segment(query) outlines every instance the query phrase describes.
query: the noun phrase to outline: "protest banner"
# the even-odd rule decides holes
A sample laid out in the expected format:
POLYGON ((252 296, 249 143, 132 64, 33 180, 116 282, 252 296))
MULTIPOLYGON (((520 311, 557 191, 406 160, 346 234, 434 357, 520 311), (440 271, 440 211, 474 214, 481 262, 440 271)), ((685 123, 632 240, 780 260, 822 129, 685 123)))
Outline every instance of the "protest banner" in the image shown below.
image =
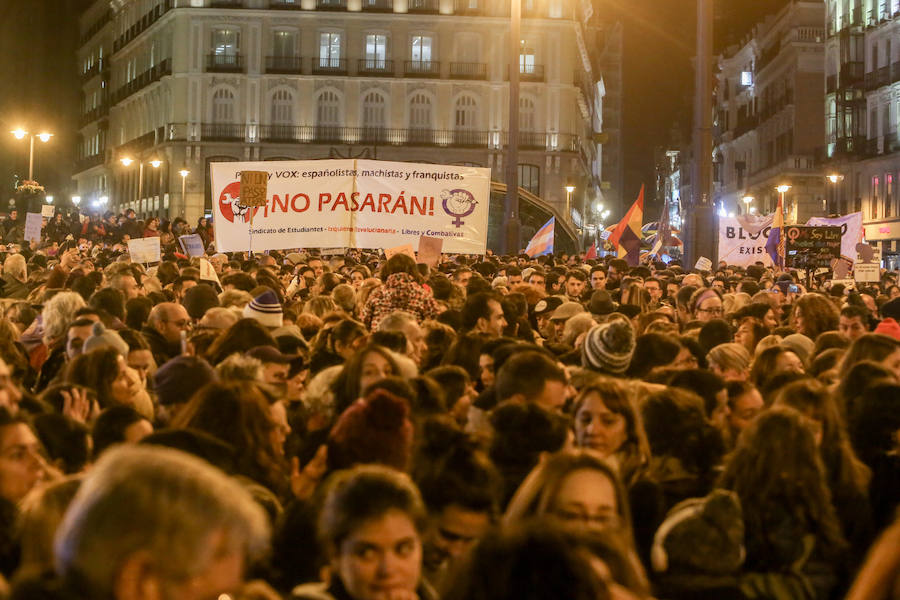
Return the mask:
POLYGON ((41 213, 42 217, 51 218, 55 215, 55 210, 54 206, 50 205, 42 205, 41 209, 41 213))
POLYGON ((712 268, 712 262, 709 258, 701 256, 696 262, 694 269, 701 271, 710 271, 712 268))
POLYGON ((485 253, 490 196, 490 170, 485 168, 363 160, 319 160, 315 161, 274 161, 245 163, 227 162, 210 164, 217 250, 224 252, 254 250, 269 250, 302 247, 392 248, 417 242, 422 235, 444 239, 444 252, 478 254, 485 253), (240 180, 242 171, 265 171, 268 175, 266 204, 258 207, 247 206, 240 199, 240 180))
POLYGON ((411 244, 404 244, 406 245, 399 246, 392 248, 388 248, 384 250, 386 258, 387 260, 398 254, 404 254, 410 257, 414 260, 416 260, 416 257, 413 248, 411 244))
POLYGON ((856 246, 862 239, 864 230, 862 212, 856 212, 846 215, 832 218, 820 217, 813 217, 808 220, 806 225, 811 226, 834 226, 841 227, 842 234, 841 249, 841 256, 849 262, 851 267, 857 256, 856 246))
POLYGON ((178 238, 185 252, 189 257, 202 256, 205 254, 202 239, 199 234, 182 235, 178 238))
POLYGON ((24 231, 24 240, 27 242, 40 242, 41 238, 41 233, 43 218, 41 213, 27 213, 24 231))
POLYGON ((766 266, 772 266, 772 261, 765 247, 773 220, 773 215, 763 216, 743 215, 738 217, 719 217, 719 230, 718 261, 724 261, 729 265, 748 266, 760 261, 766 266))
POLYGON ((128 250, 132 261, 142 263, 160 262, 161 253, 160 248, 160 238, 157 236, 132 239, 128 240, 128 250))
POLYGON ((443 244, 443 239, 423 236, 419 239, 417 262, 425 264, 432 268, 436 268, 440 261, 443 244))

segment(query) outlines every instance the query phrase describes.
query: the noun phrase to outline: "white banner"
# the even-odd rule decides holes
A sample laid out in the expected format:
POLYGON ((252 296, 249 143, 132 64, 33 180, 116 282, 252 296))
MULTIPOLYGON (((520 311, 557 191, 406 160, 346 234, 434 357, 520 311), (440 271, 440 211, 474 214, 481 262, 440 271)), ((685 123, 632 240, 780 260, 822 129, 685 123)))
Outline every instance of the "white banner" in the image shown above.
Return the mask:
POLYGON ((760 260, 766 266, 772 266, 772 261, 765 247, 773 220, 773 215, 763 216, 743 215, 739 217, 719 217, 719 228, 718 261, 725 261, 728 265, 743 266, 749 266, 760 260))
POLYGON ((863 231, 863 218, 861 212, 856 212, 851 214, 835 218, 815 217, 810 218, 806 223, 810 226, 838 226, 842 228, 841 252, 841 256, 853 264, 857 256, 857 244, 862 241, 863 231))
POLYGON ((217 251, 259 251, 276 249, 343 246, 353 248, 382 249, 417 243, 421 235, 444 239, 443 251, 449 253, 483 254, 486 249, 490 188, 490 169, 470 167, 364 160, 319 160, 309 161, 214 163, 210 165, 217 251), (257 209, 240 204, 240 174, 242 170, 266 171, 269 175, 266 205, 257 209))
POLYGON ((205 255, 202 238, 199 234, 191 234, 187 235, 179 236, 179 240, 185 252, 189 257, 201 256, 205 255))
POLYGON ((128 240, 128 249, 130 257, 133 262, 145 263, 159 262, 161 257, 160 237, 156 236, 132 239, 128 240))

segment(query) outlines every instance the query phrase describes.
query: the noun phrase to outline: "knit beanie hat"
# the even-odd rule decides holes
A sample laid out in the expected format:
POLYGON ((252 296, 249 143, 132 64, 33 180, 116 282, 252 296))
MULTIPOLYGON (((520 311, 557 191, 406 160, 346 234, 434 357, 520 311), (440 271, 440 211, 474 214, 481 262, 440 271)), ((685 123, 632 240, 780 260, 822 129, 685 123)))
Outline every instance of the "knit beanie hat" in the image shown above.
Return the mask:
POLYGON ((183 304, 191 319, 201 319, 209 309, 220 305, 216 291, 212 286, 202 283, 188 289, 184 295, 183 304))
POLYGON ((582 366, 592 370, 614 374, 623 374, 627 369, 631 361, 635 348, 635 332, 630 322, 623 319, 615 319, 607 323, 595 326, 586 334, 582 348, 582 354, 581 358, 582 366))
POLYGON ((794 352, 804 364, 808 364, 813 353, 815 344, 810 338, 802 334, 795 333, 787 336, 782 340, 781 345, 787 349, 794 352))
POLYGON ((887 335, 896 339, 900 340, 900 324, 893 318, 884 318, 875 329, 874 333, 887 335))
POLYGON ((738 572, 745 559, 744 538, 744 526, 740 502, 736 492, 718 489, 706 497, 688 499, 673 507, 655 535, 651 553, 651 560, 654 571, 676 575, 698 574, 719 575, 729 575, 738 572))
POLYGON ((282 307, 277 297, 273 291, 267 290, 252 300, 243 310, 243 317, 255 319, 260 322, 263 326, 271 328, 280 328, 283 324, 283 312, 282 307))
POLYGON ((413 428, 408 416, 410 408, 405 400, 383 389, 375 389, 365 398, 357 401, 343 412, 331 432, 328 443, 328 461, 330 469, 341 469, 364 463, 378 463, 401 470, 407 469, 412 446, 413 428))
POLYGON ((208 383, 216 380, 216 374, 212 367, 202 358, 182 355, 171 359, 162 365, 153 376, 154 389, 157 394, 159 405, 185 404, 194 393, 208 383))
POLYGON ((111 347, 124 357, 129 353, 129 346, 115 331, 106 329, 102 322, 97 321, 92 328, 92 335, 87 338, 83 345, 83 351, 85 354, 97 349, 111 347))

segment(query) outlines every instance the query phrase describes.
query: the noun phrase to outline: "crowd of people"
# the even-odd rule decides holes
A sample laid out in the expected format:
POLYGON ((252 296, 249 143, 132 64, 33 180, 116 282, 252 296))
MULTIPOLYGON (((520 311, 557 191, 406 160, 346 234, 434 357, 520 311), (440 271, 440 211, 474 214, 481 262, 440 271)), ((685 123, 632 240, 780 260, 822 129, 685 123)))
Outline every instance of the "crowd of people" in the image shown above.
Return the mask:
POLYGON ((41 244, 24 244, 4 229, 0 299, 0 597, 19 599, 189 600, 290 598, 300 600, 674 599, 877 600, 900 597, 900 291, 894 271, 858 290, 766 267, 719 264, 712 273, 654 261, 635 267, 615 258, 444 255, 434 268, 407 256, 352 249, 328 256, 311 249, 229 254, 215 252, 213 231, 204 219, 197 225, 209 250, 203 258, 183 255, 176 235, 191 232, 185 223, 163 225, 161 262, 150 266, 130 261, 124 241, 161 230, 156 219, 138 222, 132 214, 69 226, 48 224, 41 244))

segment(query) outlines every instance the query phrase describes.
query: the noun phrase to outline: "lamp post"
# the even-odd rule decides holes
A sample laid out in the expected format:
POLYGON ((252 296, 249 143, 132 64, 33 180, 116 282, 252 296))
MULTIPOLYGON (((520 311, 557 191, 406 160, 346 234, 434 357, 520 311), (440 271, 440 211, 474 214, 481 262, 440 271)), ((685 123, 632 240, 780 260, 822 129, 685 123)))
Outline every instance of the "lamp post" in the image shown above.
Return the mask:
MULTIPOLYGON (((142 199, 143 191, 143 172, 144 160, 138 160, 139 168, 137 201, 140 203, 142 199)), ((135 160, 127 156, 121 158, 120 162, 126 167, 130 166, 135 160)), ((155 158, 147 162, 154 168, 159 168, 163 161, 155 158)))
POLYGON ((568 183, 564 188, 566 192, 566 219, 572 222, 571 203, 571 196, 575 189, 575 187, 572 183, 568 183))
POLYGON ((49 141, 53 134, 45 132, 42 132, 38 134, 32 134, 20 128, 17 129, 10 132, 19 140, 23 139, 26 135, 30 137, 29 150, 29 172, 28 179, 33 181, 33 167, 34 145, 34 140, 36 136, 41 142, 45 143, 49 141))
POLYGON ((754 199, 754 197, 749 195, 745 195, 742 199, 745 205, 745 212, 746 214, 750 214, 750 206, 752 203, 754 199))
POLYGON ((186 200, 185 195, 186 177, 190 172, 187 168, 183 168, 178 172, 182 179, 181 194, 181 201, 182 207, 181 214, 182 218, 186 218, 186 200))
POLYGON ((509 86, 508 133, 506 162, 506 198, 504 214, 504 254, 517 254, 520 249, 518 178, 519 96, 521 1, 515 0, 510 2, 509 61, 509 86))
POLYGON ((787 184, 783 184, 776 187, 776 191, 778 191, 780 195, 780 203, 782 214, 782 218, 785 213, 785 196, 786 192, 790 190, 792 186, 787 184))
POLYGON ((832 191, 833 204, 832 207, 834 212, 839 212, 839 204, 838 199, 839 189, 838 184, 844 180, 843 174, 833 173, 826 176, 826 178, 834 187, 832 191))

